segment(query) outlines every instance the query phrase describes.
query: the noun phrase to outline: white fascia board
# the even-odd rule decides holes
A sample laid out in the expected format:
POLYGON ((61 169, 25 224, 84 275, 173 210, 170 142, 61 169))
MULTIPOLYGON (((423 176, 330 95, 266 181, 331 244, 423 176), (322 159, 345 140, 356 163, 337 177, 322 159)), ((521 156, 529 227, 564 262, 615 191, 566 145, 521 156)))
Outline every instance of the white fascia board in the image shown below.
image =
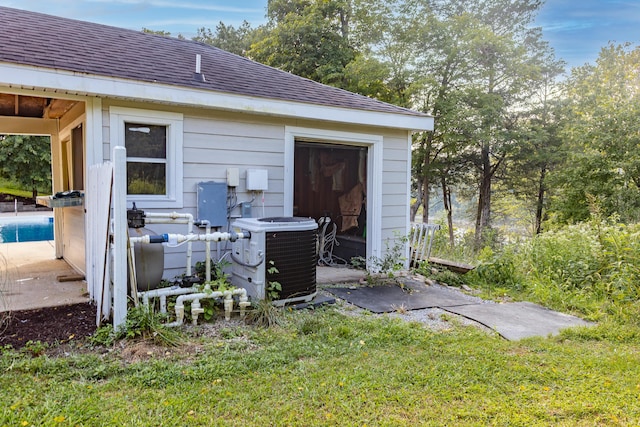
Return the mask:
POLYGON ((434 122, 433 118, 389 113, 366 111, 240 95, 176 86, 80 73, 7 63, 0 63, 1 87, 37 89, 49 92, 62 92, 74 95, 94 96, 108 98, 120 98, 173 104, 187 106, 213 108, 231 111, 238 111, 277 116, 365 125, 419 131, 433 131, 434 122))

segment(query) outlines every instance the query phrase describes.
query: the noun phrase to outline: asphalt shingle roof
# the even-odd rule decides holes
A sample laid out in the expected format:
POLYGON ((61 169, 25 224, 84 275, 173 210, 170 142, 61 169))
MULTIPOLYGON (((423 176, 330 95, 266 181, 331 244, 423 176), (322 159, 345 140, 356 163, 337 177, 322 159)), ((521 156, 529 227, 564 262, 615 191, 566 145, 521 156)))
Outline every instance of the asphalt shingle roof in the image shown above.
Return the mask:
POLYGON ((0 61, 83 73, 208 90, 225 93, 377 112, 417 116, 427 115, 312 81, 250 60, 202 43, 163 36, 10 8, 0 7, 0 20, 3 34, 0 46, 0 61), (194 78, 196 53, 202 56, 201 70, 207 80, 203 82, 194 78))

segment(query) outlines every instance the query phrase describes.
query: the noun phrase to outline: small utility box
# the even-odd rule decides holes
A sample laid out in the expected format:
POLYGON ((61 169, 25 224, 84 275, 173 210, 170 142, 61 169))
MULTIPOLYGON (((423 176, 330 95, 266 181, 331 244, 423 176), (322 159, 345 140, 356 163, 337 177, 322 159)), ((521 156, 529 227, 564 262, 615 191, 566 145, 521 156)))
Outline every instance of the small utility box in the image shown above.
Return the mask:
POLYGON ((223 227, 227 225, 227 182, 218 182, 210 181, 197 184, 197 203, 198 209, 197 216, 197 220, 208 220, 212 228, 223 227))
POLYGON ((247 191, 268 191, 268 171, 265 169, 247 169, 246 174, 246 187, 247 191))

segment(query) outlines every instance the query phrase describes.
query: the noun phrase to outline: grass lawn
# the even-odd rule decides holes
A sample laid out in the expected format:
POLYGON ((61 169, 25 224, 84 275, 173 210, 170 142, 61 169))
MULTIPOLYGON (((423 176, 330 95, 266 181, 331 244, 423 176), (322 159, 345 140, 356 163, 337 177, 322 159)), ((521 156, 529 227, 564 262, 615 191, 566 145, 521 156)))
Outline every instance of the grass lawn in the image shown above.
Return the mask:
MULTIPOLYGON (((6 180, 0 179, 0 194, 9 194, 15 196, 26 198, 32 198, 32 190, 26 190, 22 189, 16 184, 6 180)), ((51 189, 39 189, 39 194, 51 194, 51 189)))
POLYGON ((0 426, 56 425, 201 426, 234 425, 349 425, 356 426, 453 425, 555 426, 640 425, 640 340, 637 330, 604 327, 567 333, 559 337, 509 342, 476 329, 454 324, 449 331, 434 332, 421 324, 370 315, 347 315, 333 307, 316 311, 287 313, 284 325, 264 330, 240 325, 222 327, 214 337, 205 338, 190 334, 183 349, 158 348, 142 353, 139 360, 124 357, 119 343, 111 350, 75 351, 63 356, 34 356, 27 351, 3 350, 0 359, 0 426))

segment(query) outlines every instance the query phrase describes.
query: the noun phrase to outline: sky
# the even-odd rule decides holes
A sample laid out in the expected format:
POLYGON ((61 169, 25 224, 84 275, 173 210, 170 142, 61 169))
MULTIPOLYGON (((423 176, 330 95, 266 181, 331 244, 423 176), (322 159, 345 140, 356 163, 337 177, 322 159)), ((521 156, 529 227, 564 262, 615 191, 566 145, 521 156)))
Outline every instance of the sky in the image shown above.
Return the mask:
MULTIPOLYGON (((253 27, 264 23, 267 0, 0 0, 0 5, 137 30, 144 28, 168 31, 174 36, 181 34, 188 38, 195 36, 199 27, 214 29, 219 21, 236 26, 247 20, 253 27)), ((595 62, 601 48, 606 46, 610 41, 619 44, 630 42, 634 45, 640 45, 640 0, 546 0, 537 17, 536 25, 543 28, 543 36, 555 50, 557 57, 566 61, 569 68, 595 62)))

